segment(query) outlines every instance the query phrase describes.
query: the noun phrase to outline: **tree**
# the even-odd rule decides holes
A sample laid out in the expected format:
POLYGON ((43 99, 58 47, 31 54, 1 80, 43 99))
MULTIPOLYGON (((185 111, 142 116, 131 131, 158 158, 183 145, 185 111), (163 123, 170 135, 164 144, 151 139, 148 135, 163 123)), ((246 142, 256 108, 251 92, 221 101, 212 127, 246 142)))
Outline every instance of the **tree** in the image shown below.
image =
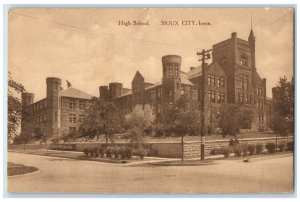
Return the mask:
POLYGON ((246 123, 249 123, 252 117, 252 114, 250 110, 244 109, 239 105, 224 103, 220 108, 220 110, 218 116, 218 125, 221 129, 224 138, 227 135, 232 135, 236 137, 243 125, 246 125, 246 123))
POLYGON ((101 134, 105 134, 106 143, 106 147, 108 143, 108 138, 113 144, 114 142, 115 134, 123 131, 121 126, 120 124, 120 120, 118 108, 116 107, 114 103, 104 101, 98 98, 94 97, 91 101, 91 107, 86 111, 87 115, 84 121, 81 126, 81 135, 84 136, 88 135, 90 139, 91 138, 97 137, 98 140, 101 134))
POLYGON ((126 138, 128 139, 130 144, 141 145, 144 141, 144 137, 150 133, 151 133, 155 116, 154 117, 153 110, 150 105, 144 105, 146 106, 138 105, 137 105, 132 112, 129 113, 125 115, 125 126, 128 130, 126 133, 126 138))
POLYGON ((274 132, 278 134, 286 136, 287 135, 294 132, 294 79, 293 79, 289 82, 285 76, 282 79, 281 77, 275 89, 274 87, 273 94, 274 114, 272 118, 272 122, 271 127, 274 132))
POLYGON ((8 72, 9 76, 8 77, 8 116, 8 141, 12 141, 15 136, 19 135, 19 128, 21 120, 22 108, 21 102, 19 98, 14 95, 17 94, 25 92, 25 88, 22 84, 15 81, 13 79, 10 72, 8 72))
POLYGON ((193 109, 188 98, 184 95, 182 95, 174 104, 167 114, 167 119, 165 119, 165 123, 164 123, 170 130, 171 131, 177 135, 181 136, 182 150, 182 161, 184 160, 183 157, 184 155, 183 150, 184 150, 183 146, 184 136, 188 134, 199 134, 200 132, 201 121, 200 120, 200 112, 197 110, 193 109))

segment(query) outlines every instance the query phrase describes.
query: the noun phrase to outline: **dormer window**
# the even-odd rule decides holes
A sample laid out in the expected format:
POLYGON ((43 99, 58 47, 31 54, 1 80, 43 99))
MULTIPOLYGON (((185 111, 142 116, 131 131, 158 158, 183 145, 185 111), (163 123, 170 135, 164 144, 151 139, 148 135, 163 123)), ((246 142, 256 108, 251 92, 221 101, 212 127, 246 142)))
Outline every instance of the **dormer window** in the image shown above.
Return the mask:
POLYGON ((248 66, 248 59, 246 55, 241 55, 240 65, 243 66, 248 66))

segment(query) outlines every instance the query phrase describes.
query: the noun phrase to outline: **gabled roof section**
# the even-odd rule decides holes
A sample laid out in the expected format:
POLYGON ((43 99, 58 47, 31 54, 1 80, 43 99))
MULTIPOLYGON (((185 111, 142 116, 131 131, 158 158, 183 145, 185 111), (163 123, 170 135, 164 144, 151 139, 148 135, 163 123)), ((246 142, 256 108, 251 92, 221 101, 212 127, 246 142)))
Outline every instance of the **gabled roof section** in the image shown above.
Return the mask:
POLYGON ((262 80, 258 73, 255 71, 254 76, 255 83, 256 82, 262 82, 262 80))
POLYGON ((91 95, 80 90, 76 89, 72 87, 71 87, 69 88, 68 88, 59 92, 59 96, 66 97, 76 98, 85 99, 90 99, 96 96, 91 95))
POLYGON ((192 79, 196 77, 198 77, 202 75, 202 68, 203 67, 199 66, 193 69, 189 72, 188 73, 187 77, 188 79, 192 79))
POLYGON ((144 82, 144 77, 142 75, 139 71, 137 71, 132 81, 132 82, 139 81, 143 80, 144 82))

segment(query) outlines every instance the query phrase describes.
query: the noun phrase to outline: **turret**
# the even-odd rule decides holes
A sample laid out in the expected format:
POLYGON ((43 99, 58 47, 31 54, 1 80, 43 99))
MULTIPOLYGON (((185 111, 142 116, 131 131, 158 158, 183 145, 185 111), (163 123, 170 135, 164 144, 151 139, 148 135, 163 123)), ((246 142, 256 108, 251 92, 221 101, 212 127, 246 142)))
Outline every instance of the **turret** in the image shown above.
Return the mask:
POLYGON ((21 96, 21 100, 22 106, 27 106, 33 103, 34 101, 34 94, 32 93, 22 93, 21 96))
POLYGON ((101 99, 105 101, 111 100, 110 99, 110 98, 108 86, 100 86, 99 89, 100 99, 101 99))
POLYGON ((47 109, 46 113, 47 121, 47 127, 50 134, 51 134, 59 127, 60 123, 60 118, 59 120, 60 115, 59 102, 59 92, 61 89, 61 79, 53 77, 49 77, 46 79, 47 89, 47 98, 46 96, 47 102, 47 109))
POLYGON ((116 83, 109 83, 109 89, 111 97, 112 100, 120 96, 122 91, 122 87, 123 87, 122 83, 118 83, 114 82, 116 83))
POLYGON ((177 99, 180 97, 181 87, 181 80, 180 76, 181 72, 181 57, 177 55, 167 55, 162 57, 163 74, 162 83, 162 93, 163 99, 165 103, 164 108, 164 110, 169 110, 177 99))

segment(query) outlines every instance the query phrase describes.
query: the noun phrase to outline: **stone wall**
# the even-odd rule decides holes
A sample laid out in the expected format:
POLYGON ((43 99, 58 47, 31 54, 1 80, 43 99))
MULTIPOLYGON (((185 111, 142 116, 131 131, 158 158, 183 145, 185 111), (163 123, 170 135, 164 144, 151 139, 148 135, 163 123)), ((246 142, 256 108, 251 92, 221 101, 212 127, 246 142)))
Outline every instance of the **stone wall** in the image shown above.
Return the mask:
MULTIPOLYGON (((194 141, 192 142, 184 142, 184 157, 187 158, 196 158, 200 157, 200 144, 202 144, 198 141, 194 141)), ((211 141, 205 141, 205 156, 211 155, 210 154, 211 150, 214 149, 218 149, 229 146, 229 144, 230 140, 213 140, 211 141)), ((254 144, 261 144, 265 147, 266 144, 271 142, 276 143, 276 137, 270 137, 268 138, 253 138, 239 139, 239 143, 254 144)), ((282 137, 278 137, 277 140, 278 143, 285 140, 288 141, 293 141, 293 137, 284 138, 282 137)))

